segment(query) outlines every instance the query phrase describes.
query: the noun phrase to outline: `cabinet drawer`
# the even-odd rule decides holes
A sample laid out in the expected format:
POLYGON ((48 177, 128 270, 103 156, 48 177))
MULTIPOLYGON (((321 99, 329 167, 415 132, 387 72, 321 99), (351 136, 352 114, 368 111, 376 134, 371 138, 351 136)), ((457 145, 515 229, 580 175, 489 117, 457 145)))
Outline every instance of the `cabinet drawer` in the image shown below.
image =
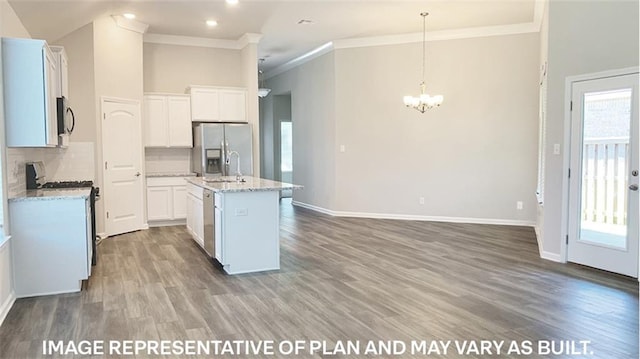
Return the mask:
POLYGON ((187 189, 188 193, 192 195, 196 198, 202 201, 203 199, 203 188, 200 187, 192 184, 190 183, 187 184, 187 189))
POLYGON ((148 177, 147 180, 147 187, 166 186, 183 186, 187 184, 186 179, 188 177, 148 177))

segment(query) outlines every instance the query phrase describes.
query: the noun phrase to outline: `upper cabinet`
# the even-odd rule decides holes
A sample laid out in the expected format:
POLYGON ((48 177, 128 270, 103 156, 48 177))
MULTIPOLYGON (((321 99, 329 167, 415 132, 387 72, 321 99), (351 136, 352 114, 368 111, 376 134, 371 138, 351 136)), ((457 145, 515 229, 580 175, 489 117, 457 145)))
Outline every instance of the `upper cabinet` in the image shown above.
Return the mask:
POLYGON ((9 38, 2 38, 2 61, 4 93, 6 139, 7 147, 54 147, 58 145, 58 136, 56 110, 57 78, 57 70, 55 57, 44 40, 9 38))
POLYGON ((144 99, 145 143, 145 147, 192 147, 191 107, 189 95, 145 94, 144 99))
POLYGON ((62 97, 69 98, 68 73, 68 61, 66 53, 63 46, 49 46, 56 60, 57 67, 56 86, 56 97, 62 97))
POLYGON ((191 86, 189 90, 191 97, 191 117, 193 122, 239 122, 244 123, 248 122, 247 115, 247 93, 246 89, 202 86, 191 86))

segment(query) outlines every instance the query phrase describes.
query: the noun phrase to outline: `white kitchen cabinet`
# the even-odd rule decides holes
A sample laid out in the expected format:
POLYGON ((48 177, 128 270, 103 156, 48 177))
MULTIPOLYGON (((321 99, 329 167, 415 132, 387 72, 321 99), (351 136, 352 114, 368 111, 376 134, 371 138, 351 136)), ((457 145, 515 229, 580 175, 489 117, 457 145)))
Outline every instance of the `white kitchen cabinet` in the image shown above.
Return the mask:
POLYGON ((228 274, 237 274, 280 269, 279 258, 279 191, 241 191, 239 192, 215 192, 214 231, 215 252, 214 256, 228 274))
POLYGON ((2 38, 2 65, 3 75, 6 145, 10 147, 54 147, 58 145, 58 137, 56 107, 56 98, 57 76, 56 62, 53 54, 44 40, 8 38, 2 38))
POLYGON ((57 68, 56 75, 56 97, 62 97, 69 98, 68 73, 68 59, 64 47, 60 46, 49 46, 52 52, 56 61, 57 68))
POLYGON ((171 220, 173 216, 172 201, 173 192, 171 187, 156 187, 147 185, 147 199, 148 219, 149 221, 162 220, 171 220))
POLYGON ((204 248, 204 226, 203 195, 203 189, 188 182, 187 187, 187 228, 193 239, 200 247, 204 248))
POLYGON ((190 96, 184 95, 145 94, 144 99, 145 144, 145 147, 192 147, 191 111, 190 96))
POLYGON ((11 243, 15 293, 17 297, 27 297, 80 291, 82 282, 91 275, 92 244, 90 207, 89 198, 75 197, 43 198, 23 198, 11 200, 9 206, 12 234, 11 243))
POLYGON ((181 186, 176 186, 172 187, 172 202, 173 206, 172 211, 173 218, 177 218, 186 219, 186 202, 187 194, 186 185, 181 186))
POLYGON ((186 177, 155 177, 147 178, 147 216, 150 226, 157 226, 183 224, 188 217, 187 204, 187 186, 186 177))
POLYGON ((192 86, 188 89, 191 96, 191 113, 193 122, 239 122, 244 123, 248 122, 247 115, 247 90, 238 88, 212 87, 206 86, 192 86))

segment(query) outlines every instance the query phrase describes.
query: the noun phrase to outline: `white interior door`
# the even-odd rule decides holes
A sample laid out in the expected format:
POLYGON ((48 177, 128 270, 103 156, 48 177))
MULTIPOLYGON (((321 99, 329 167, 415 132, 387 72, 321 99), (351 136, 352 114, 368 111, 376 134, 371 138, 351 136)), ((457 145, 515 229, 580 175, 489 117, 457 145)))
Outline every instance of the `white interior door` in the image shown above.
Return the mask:
POLYGON ((104 184, 104 189, 101 194, 105 204, 106 219, 105 228, 108 235, 114 235, 142 229, 144 225, 143 205, 142 146, 140 105, 139 101, 102 99, 103 118, 102 125, 104 184))
POLYGON ((572 87, 570 187, 569 202, 568 261, 638 278, 638 225, 639 219, 638 184, 639 156, 638 140, 639 136, 638 117, 638 73, 633 74, 573 82, 572 87))

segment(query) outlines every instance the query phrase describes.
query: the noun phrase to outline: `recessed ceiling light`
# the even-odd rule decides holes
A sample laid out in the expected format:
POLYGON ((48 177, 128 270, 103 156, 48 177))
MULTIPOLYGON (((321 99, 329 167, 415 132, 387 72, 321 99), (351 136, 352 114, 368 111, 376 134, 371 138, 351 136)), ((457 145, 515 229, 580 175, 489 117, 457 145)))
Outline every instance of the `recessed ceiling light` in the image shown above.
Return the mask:
POLYGON ((207 20, 206 23, 206 25, 210 27, 214 27, 218 25, 218 22, 215 20, 207 20))
POLYGON ((235 5, 239 3, 239 0, 226 0, 226 3, 231 5, 235 5))
POLYGON ((127 19, 132 20, 136 18, 136 15, 132 13, 126 13, 122 15, 127 19))
POLYGON ((298 25, 309 25, 315 23, 311 20, 307 19, 302 19, 297 22, 298 25))

